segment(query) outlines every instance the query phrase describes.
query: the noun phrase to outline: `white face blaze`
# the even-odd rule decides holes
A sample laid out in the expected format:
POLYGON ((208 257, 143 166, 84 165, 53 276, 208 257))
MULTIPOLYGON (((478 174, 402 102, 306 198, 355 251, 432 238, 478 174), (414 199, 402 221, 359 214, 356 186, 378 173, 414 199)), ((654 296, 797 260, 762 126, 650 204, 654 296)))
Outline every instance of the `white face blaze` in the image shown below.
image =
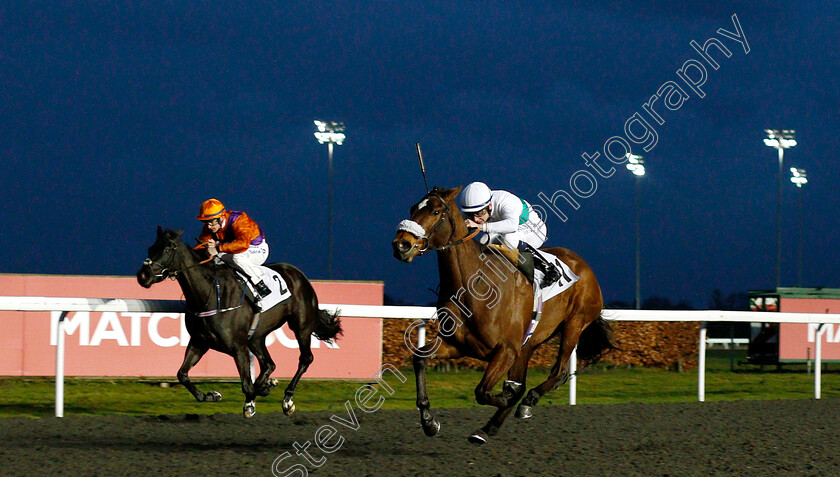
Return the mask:
POLYGON ((423 199, 418 205, 418 210, 424 209, 423 208, 427 205, 428 205, 428 199, 423 199))

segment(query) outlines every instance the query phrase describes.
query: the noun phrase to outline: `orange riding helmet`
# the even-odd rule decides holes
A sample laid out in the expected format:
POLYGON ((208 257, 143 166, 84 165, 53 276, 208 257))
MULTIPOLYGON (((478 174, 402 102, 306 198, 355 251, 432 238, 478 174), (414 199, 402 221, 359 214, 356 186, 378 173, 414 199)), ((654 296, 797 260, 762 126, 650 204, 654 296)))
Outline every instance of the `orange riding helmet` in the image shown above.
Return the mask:
POLYGON ((197 217, 198 220, 204 221, 222 217, 226 211, 225 206, 218 199, 212 198, 202 203, 199 214, 197 217))

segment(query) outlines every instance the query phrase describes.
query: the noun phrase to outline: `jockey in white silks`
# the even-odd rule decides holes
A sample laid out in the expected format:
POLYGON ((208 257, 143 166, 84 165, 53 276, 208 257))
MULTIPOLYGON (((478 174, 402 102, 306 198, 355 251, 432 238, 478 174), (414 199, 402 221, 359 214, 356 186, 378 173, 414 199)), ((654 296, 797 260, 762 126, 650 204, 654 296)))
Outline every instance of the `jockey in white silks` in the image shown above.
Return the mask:
POLYGON ((476 228, 485 233, 488 246, 498 251, 518 266, 520 261, 520 255, 532 255, 534 268, 542 273, 539 283, 535 283, 535 288, 548 286, 560 278, 558 270, 535 251, 546 241, 547 227, 528 202, 507 191, 490 189, 487 185, 481 182, 472 182, 463 189, 460 196, 460 206, 466 217, 466 225, 471 228, 476 228))
POLYGON ((500 253, 520 269, 533 282, 534 296, 534 308, 532 318, 522 343, 523 347, 533 334, 541 317, 543 302, 541 289, 551 285, 559 280, 560 274, 557 268, 546 260, 537 250, 546 240, 547 229, 545 224, 528 202, 507 191, 490 189, 487 185, 481 182, 474 182, 467 185, 462 191, 460 197, 460 207, 466 216, 465 223, 469 228, 477 228, 486 234, 481 240, 490 248, 500 253))

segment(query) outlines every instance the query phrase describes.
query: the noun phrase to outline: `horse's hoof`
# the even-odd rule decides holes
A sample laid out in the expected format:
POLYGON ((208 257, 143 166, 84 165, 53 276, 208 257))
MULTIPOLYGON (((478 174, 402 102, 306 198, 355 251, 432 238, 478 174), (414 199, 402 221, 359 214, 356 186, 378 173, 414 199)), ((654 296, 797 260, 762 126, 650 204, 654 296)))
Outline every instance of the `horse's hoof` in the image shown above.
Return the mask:
POLYGON ((440 430, 441 426, 440 422, 435 419, 433 419, 428 425, 424 423, 423 428, 425 434, 430 437, 437 435, 440 430))
POLYGON ((253 417, 255 414, 255 403, 256 402, 252 401, 246 403, 243 408, 243 417, 247 419, 253 417))
POLYGON ((205 402, 218 402, 222 400, 222 394, 217 391, 212 391, 210 392, 205 394, 205 402))
POLYGON ((471 434, 468 439, 470 443, 477 445, 484 445, 487 441, 487 436, 484 431, 479 430, 471 434))
POLYGON ((517 409, 515 416, 521 419, 530 419, 533 415, 533 407, 526 405, 520 405, 517 409))
POLYGON ((286 416, 290 416, 294 413, 296 408, 294 403, 291 399, 287 401, 283 401, 282 406, 283 411, 286 416))

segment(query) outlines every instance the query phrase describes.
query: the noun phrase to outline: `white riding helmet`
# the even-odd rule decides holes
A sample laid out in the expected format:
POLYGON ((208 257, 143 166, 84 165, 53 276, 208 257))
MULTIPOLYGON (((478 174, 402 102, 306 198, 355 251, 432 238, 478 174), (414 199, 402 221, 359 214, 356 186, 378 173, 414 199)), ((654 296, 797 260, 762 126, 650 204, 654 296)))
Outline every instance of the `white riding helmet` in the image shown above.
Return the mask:
POLYGON ((467 213, 476 212, 481 210, 489 205, 491 200, 491 190, 484 182, 472 182, 463 189, 460 195, 460 203, 462 211, 467 213))

